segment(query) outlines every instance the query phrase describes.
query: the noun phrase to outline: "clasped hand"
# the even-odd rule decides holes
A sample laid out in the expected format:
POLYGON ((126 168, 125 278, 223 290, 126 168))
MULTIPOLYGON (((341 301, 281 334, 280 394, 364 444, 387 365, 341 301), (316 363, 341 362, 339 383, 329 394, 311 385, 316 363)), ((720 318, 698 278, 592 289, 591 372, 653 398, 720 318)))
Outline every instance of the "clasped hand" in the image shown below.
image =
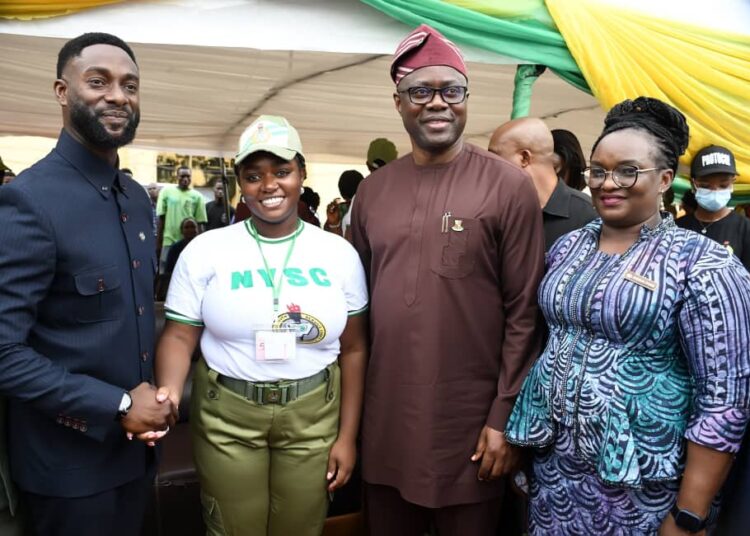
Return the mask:
POLYGON ((488 426, 484 426, 480 434, 475 451, 471 458, 471 462, 479 462, 478 479, 482 481, 494 480, 505 475, 511 474, 519 468, 521 463, 521 449, 512 445, 506 441, 504 433, 496 430, 488 426))
POLYGON ((121 421, 122 426, 126 432, 128 439, 136 437, 152 446, 166 435, 171 427, 177 422, 178 414, 178 402, 168 389, 164 387, 157 389, 149 383, 143 382, 129 393, 132 400, 131 408, 121 421))

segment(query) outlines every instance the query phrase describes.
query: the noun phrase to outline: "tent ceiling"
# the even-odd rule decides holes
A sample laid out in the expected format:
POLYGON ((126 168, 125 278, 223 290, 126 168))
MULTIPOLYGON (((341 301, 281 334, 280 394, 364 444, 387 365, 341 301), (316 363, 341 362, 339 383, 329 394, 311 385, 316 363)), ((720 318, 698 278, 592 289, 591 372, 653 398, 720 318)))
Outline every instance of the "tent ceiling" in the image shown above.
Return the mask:
MULTIPOLYGON (((408 141, 392 102, 393 87, 388 76, 389 57, 381 55, 311 52, 268 51, 217 47, 135 44, 134 48, 140 67, 142 80, 141 99, 142 117, 135 146, 208 154, 220 152, 232 154, 241 131, 256 116, 263 113, 284 115, 298 128, 308 155, 328 160, 361 161, 370 140, 382 136, 392 139, 404 153, 408 150, 408 141)), ((4 59, 4 74, 0 94, 0 130, 1 134, 56 136, 61 126, 60 111, 52 93, 56 56, 64 39, 0 34, 0 51, 4 59)), ((467 138, 485 147, 491 131, 510 116, 515 65, 469 63, 470 96, 467 138)), ((549 119, 549 126, 573 129, 587 147, 601 128, 603 114, 594 98, 573 88, 551 74, 546 73, 535 84, 531 114, 549 119)))

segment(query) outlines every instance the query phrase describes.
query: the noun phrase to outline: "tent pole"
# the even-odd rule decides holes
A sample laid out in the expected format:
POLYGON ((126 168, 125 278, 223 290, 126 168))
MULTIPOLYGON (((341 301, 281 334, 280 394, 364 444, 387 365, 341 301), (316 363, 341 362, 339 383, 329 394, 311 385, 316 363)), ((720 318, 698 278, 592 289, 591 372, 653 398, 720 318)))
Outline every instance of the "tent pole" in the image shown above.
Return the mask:
POLYGON ((532 87, 537 78, 546 70, 546 66, 542 65, 524 64, 518 64, 514 81, 513 103, 511 115, 511 119, 514 119, 528 116, 530 111, 531 105, 532 87))

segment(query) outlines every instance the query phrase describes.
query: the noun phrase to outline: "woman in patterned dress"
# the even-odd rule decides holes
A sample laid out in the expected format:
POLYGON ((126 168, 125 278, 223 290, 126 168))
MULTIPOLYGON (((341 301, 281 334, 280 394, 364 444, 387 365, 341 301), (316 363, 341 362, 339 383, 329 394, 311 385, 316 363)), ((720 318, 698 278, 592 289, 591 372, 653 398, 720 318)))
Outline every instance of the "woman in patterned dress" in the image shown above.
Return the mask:
POLYGON ((750 361, 747 338, 750 333, 750 276, 730 251, 698 234, 677 228, 670 214, 658 211, 661 194, 672 184, 679 157, 687 147, 688 129, 683 114, 659 100, 642 97, 617 104, 607 115, 604 131, 595 144, 585 177, 600 218, 558 240, 547 255, 547 274, 539 289, 539 301, 551 333, 545 350, 527 377, 509 421, 506 436, 511 443, 534 447, 530 524, 532 534, 598 535, 675 534, 705 533, 704 525, 711 522, 717 495, 741 441, 750 413, 750 361))

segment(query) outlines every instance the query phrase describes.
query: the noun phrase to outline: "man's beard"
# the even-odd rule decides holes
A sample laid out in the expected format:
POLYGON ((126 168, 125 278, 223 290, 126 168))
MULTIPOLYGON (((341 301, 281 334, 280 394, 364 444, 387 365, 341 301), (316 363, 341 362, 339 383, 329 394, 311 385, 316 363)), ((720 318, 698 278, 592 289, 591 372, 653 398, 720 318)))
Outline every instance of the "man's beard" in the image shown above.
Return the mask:
POLYGON ((105 128, 99 120, 99 115, 93 110, 85 105, 80 101, 76 101, 70 105, 70 117, 73 124, 85 140, 95 147, 105 149, 115 149, 127 145, 134 139, 140 118, 139 112, 130 113, 125 127, 118 136, 111 135, 105 128))

